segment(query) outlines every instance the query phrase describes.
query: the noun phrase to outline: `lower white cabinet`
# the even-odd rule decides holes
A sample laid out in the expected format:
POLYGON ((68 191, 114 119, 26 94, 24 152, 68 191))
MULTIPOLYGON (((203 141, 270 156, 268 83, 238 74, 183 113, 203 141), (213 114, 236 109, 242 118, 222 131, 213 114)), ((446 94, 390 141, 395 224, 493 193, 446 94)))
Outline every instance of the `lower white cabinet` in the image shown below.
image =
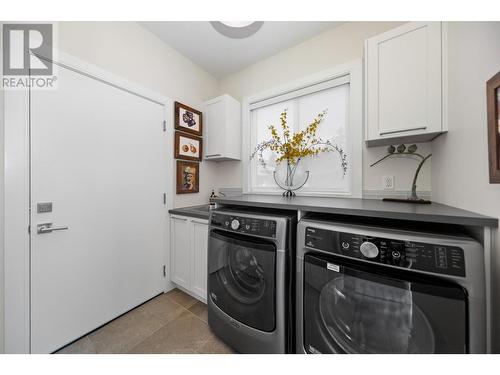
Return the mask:
POLYGON ((191 250, 190 241, 190 220, 186 217, 180 217, 171 215, 171 281, 184 288, 189 289, 190 285, 191 270, 190 269, 191 250))
POLYGON ((208 235, 208 220, 176 215, 171 215, 171 263, 170 267, 171 275, 171 281, 182 288, 193 296, 206 303, 207 295, 207 257, 208 235))
POLYGON ((208 221, 200 221, 193 219, 191 221, 192 237, 192 252, 193 258, 191 262, 191 287, 190 289, 193 293, 206 301, 207 293, 207 257, 208 235, 208 221))

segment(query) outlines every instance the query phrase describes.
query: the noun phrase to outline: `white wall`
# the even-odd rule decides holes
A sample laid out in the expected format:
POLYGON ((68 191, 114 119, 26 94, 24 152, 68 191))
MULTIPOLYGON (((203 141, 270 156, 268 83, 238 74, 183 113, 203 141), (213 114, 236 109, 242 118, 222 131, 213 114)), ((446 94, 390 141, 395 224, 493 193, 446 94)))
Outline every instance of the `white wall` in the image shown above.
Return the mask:
MULTIPOLYGON (((4 97, 3 90, 0 90, 0 177, 0 251, 0 353, 4 353, 4 278, 4 97)), ((0 51, 3 51, 2 40, 2 24, 0 21, 0 51)), ((0 59, 0 78, 3 78, 3 59, 0 59)))
MULTIPOLYGON (((500 184, 489 184, 486 101, 486 81, 500 70, 500 22, 460 22, 449 24, 449 132, 433 141, 433 163, 432 167, 433 199, 439 202, 455 206, 498 218, 500 217, 500 184)), ((500 352, 500 255, 499 251, 500 235, 498 230, 493 230, 492 275, 493 300, 494 348, 495 352, 500 352)))
MULTIPOLYGON (((241 71, 220 80, 219 87, 219 94, 227 93, 240 100, 246 96, 254 94, 347 62, 362 57, 365 39, 400 25, 403 22, 350 22, 330 30, 315 37, 250 66, 241 71)), ((411 190, 412 178, 417 166, 417 161, 400 158, 390 159, 372 168, 368 166, 385 154, 386 147, 363 148, 363 191, 378 191, 382 189, 381 184, 383 175, 395 175, 395 190, 404 191, 411 190)), ((220 182, 219 187, 240 187, 242 183, 241 162, 224 162, 219 165, 220 182)), ((430 160, 421 169, 418 182, 418 190, 430 192, 431 188, 430 160)), ((430 153, 430 144, 419 144, 420 151, 425 154, 430 153)))
MULTIPOLYGON (((217 83, 216 79, 191 61, 172 48, 168 46, 154 35, 135 22, 61 22, 58 26, 58 46, 63 51, 149 89, 199 109, 204 101, 216 96, 217 92, 217 83)), ((207 203, 212 188, 217 185, 217 163, 203 161, 200 167, 200 192, 196 194, 174 195, 174 206, 179 207, 207 203)), ((175 177, 172 177, 172 184, 175 184, 175 177)))

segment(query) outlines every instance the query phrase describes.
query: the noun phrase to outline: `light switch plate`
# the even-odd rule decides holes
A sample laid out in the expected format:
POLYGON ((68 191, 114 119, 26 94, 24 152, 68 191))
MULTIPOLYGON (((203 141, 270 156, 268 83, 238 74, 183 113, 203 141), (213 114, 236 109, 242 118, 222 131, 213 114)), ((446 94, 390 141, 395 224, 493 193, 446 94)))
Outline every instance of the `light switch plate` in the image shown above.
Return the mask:
POLYGON ((394 190, 394 176, 392 175, 385 175, 383 176, 382 177, 382 186, 383 190, 394 190))
POLYGON ((41 203, 37 203, 37 213, 47 213, 52 212, 52 202, 39 202, 41 203))

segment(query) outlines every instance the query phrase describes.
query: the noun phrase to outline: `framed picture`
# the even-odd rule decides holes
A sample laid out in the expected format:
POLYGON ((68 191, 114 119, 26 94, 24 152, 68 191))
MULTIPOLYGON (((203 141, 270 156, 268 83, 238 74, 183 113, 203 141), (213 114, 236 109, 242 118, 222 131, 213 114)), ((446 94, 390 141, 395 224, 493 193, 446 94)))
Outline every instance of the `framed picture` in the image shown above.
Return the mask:
POLYGON ((178 102, 175 102, 175 129, 190 133, 195 135, 202 136, 202 113, 188 106, 178 102))
POLYGON ((487 115, 488 127, 489 169, 490 183, 500 183, 500 71, 487 82, 487 115))
POLYGON ((178 160, 176 166, 176 194, 199 193, 199 163, 178 160))
POLYGON ((178 131, 175 132, 174 157, 177 159, 181 159, 197 161, 201 161, 202 157, 202 139, 198 137, 189 135, 178 131))

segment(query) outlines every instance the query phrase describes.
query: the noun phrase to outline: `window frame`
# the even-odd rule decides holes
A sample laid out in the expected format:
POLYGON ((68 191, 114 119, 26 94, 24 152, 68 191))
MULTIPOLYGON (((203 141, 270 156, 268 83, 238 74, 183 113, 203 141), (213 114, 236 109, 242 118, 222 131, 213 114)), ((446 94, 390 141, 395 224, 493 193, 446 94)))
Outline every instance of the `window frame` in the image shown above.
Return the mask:
POLYGON ((349 92, 348 122, 347 126, 351 133, 351 149, 350 162, 348 168, 351 168, 351 191, 346 193, 303 191, 298 194, 305 196, 316 196, 362 198, 362 182, 363 102, 362 60, 358 59, 314 74, 248 97, 244 98, 242 104, 242 128, 243 141, 242 145, 243 189, 243 194, 254 194, 281 195, 281 191, 251 188, 251 179, 250 156, 252 152, 251 137, 252 133, 251 124, 251 110, 255 108, 256 103, 272 102, 273 98, 280 96, 294 98, 304 95, 304 91, 312 86, 326 84, 330 81, 348 76, 350 85, 349 92))

